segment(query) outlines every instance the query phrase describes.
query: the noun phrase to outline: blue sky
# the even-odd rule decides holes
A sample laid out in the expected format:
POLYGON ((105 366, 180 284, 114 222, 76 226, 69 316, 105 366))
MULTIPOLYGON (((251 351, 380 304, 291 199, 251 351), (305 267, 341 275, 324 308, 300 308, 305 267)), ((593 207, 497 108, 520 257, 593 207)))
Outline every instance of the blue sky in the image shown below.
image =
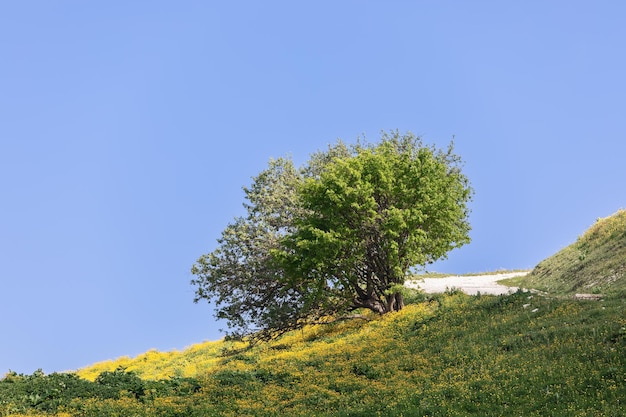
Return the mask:
POLYGON ((299 163, 338 138, 351 143, 361 134, 375 142, 381 130, 397 129, 422 135, 426 142, 445 147, 453 136, 475 191, 471 217, 473 241, 430 269, 454 274, 508 268, 529 268, 573 241, 597 219, 626 206, 626 123, 624 102, 626 95, 626 3, 619 1, 473 1, 230 1, 24 1, 0 4, 0 356, 0 372, 64 371, 125 355, 134 356, 149 349, 170 350, 221 337, 208 304, 193 304, 190 267, 200 255, 213 250, 221 231, 233 217, 242 214, 243 190, 272 157, 291 155, 299 163))

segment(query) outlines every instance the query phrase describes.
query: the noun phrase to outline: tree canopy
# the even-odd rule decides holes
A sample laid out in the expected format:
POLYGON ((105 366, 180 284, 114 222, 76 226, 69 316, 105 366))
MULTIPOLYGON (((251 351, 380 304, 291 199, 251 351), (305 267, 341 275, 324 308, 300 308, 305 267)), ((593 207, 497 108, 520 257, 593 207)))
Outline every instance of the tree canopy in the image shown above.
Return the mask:
POLYGON ((254 178, 251 186, 245 189, 247 215, 236 219, 223 231, 215 250, 200 257, 192 269, 197 301, 204 299, 216 302, 216 317, 226 320, 233 336, 251 335, 253 340, 270 338, 289 330, 363 308, 383 314, 403 308, 402 288, 406 277, 414 267, 424 266, 446 256, 448 252, 469 242, 468 206, 472 193, 468 180, 461 171, 461 159, 453 152, 453 143, 445 150, 425 145, 419 137, 394 131, 383 135, 377 144, 359 143, 350 147, 338 142, 324 151, 312 155, 308 163, 298 170, 289 158, 271 160, 267 169, 254 178))

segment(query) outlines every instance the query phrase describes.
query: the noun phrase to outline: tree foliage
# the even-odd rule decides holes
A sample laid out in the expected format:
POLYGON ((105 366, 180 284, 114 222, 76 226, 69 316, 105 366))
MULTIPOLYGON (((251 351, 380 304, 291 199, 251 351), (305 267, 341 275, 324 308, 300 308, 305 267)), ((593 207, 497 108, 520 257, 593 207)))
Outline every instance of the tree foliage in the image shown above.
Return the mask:
POLYGON ((274 328, 285 328, 298 321, 301 308, 299 301, 303 298, 297 289, 285 285, 286 278, 281 267, 273 260, 272 251, 278 249, 283 236, 294 232, 295 217, 302 215, 296 191, 302 180, 301 176, 289 159, 282 158, 270 161, 269 167, 254 178, 252 186, 245 189, 247 215, 236 219, 226 227, 218 241, 218 249, 201 257, 191 270, 198 277, 191 282, 197 286, 195 302, 201 299, 213 299, 217 306, 216 317, 227 320, 233 336, 240 336, 254 332, 264 331, 270 337, 274 328))
POLYGON ((204 299, 215 301, 217 318, 226 319, 234 336, 253 335, 253 339, 267 339, 286 331, 360 308, 367 308, 380 314, 401 309, 404 303, 401 290, 410 268, 425 265, 443 257, 451 250, 469 242, 468 203, 471 197, 470 183, 461 171, 461 160, 453 151, 452 143, 446 150, 424 145, 420 138, 397 132, 383 133, 379 144, 359 144, 349 147, 341 142, 313 155, 305 167, 296 170, 291 160, 284 158, 270 161, 269 167, 254 178, 251 188, 245 188, 247 216, 238 218, 226 227, 214 251, 201 257, 192 268, 197 301, 204 299))

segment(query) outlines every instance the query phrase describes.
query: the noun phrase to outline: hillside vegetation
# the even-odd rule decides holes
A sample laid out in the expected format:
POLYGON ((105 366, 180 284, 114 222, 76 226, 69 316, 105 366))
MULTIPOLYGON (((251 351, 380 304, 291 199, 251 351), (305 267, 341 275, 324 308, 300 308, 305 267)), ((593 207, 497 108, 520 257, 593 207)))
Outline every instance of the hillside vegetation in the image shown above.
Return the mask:
POLYGON ((524 277, 506 280, 507 284, 540 290, 553 295, 569 295, 577 293, 595 293, 599 294, 612 293, 626 294, 626 210, 619 210, 611 216, 599 219, 573 243, 552 256, 539 263, 531 273, 524 277))
POLYGON ((626 304, 624 276, 626 257, 626 212, 622 210, 596 223, 573 244, 539 264, 528 277, 511 279, 515 284, 548 292, 547 296, 523 291, 501 296, 470 296, 454 290, 431 296, 416 292, 406 295, 406 308, 383 316, 364 312, 366 320, 349 320, 306 327, 253 347, 229 340, 196 344, 182 351, 165 352, 151 351, 135 357, 102 362, 73 373, 20 375, 10 371, 0 382, 0 416, 116 417, 266 416, 555 416, 626 416, 626 304), (580 300, 560 295, 589 291, 603 293, 602 300, 580 300))
POLYGON ((132 359, 127 358, 101 363, 79 371, 78 376, 9 375, 0 382, 0 415, 5 416, 13 412, 53 414, 63 412, 73 416, 367 416, 492 416, 513 415, 536 416, 624 416, 626 392, 626 305, 623 299, 608 297, 602 302, 544 298, 521 291, 507 296, 470 296, 456 292, 449 292, 408 306, 400 312, 370 317, 370 321, 350 321, 307 328, 249 349, 240 344, 226 341, 201 343, 181 352, 149 352, 132 359))

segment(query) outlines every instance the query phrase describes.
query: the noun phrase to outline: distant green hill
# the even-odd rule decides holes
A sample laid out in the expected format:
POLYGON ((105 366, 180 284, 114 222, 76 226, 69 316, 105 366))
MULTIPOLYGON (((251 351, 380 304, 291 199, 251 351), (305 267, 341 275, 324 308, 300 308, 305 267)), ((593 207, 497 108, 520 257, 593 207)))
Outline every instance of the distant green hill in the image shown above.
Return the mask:
POLYGON ((621 209, 607 218, 601 218, 573 243, 552 256, 539 263, 531 273, 525 277, 506 280, 507 284, 536 289, 555 295, 571 295, 576 293, 619 294, 626 294, 626 210, 621 209))

